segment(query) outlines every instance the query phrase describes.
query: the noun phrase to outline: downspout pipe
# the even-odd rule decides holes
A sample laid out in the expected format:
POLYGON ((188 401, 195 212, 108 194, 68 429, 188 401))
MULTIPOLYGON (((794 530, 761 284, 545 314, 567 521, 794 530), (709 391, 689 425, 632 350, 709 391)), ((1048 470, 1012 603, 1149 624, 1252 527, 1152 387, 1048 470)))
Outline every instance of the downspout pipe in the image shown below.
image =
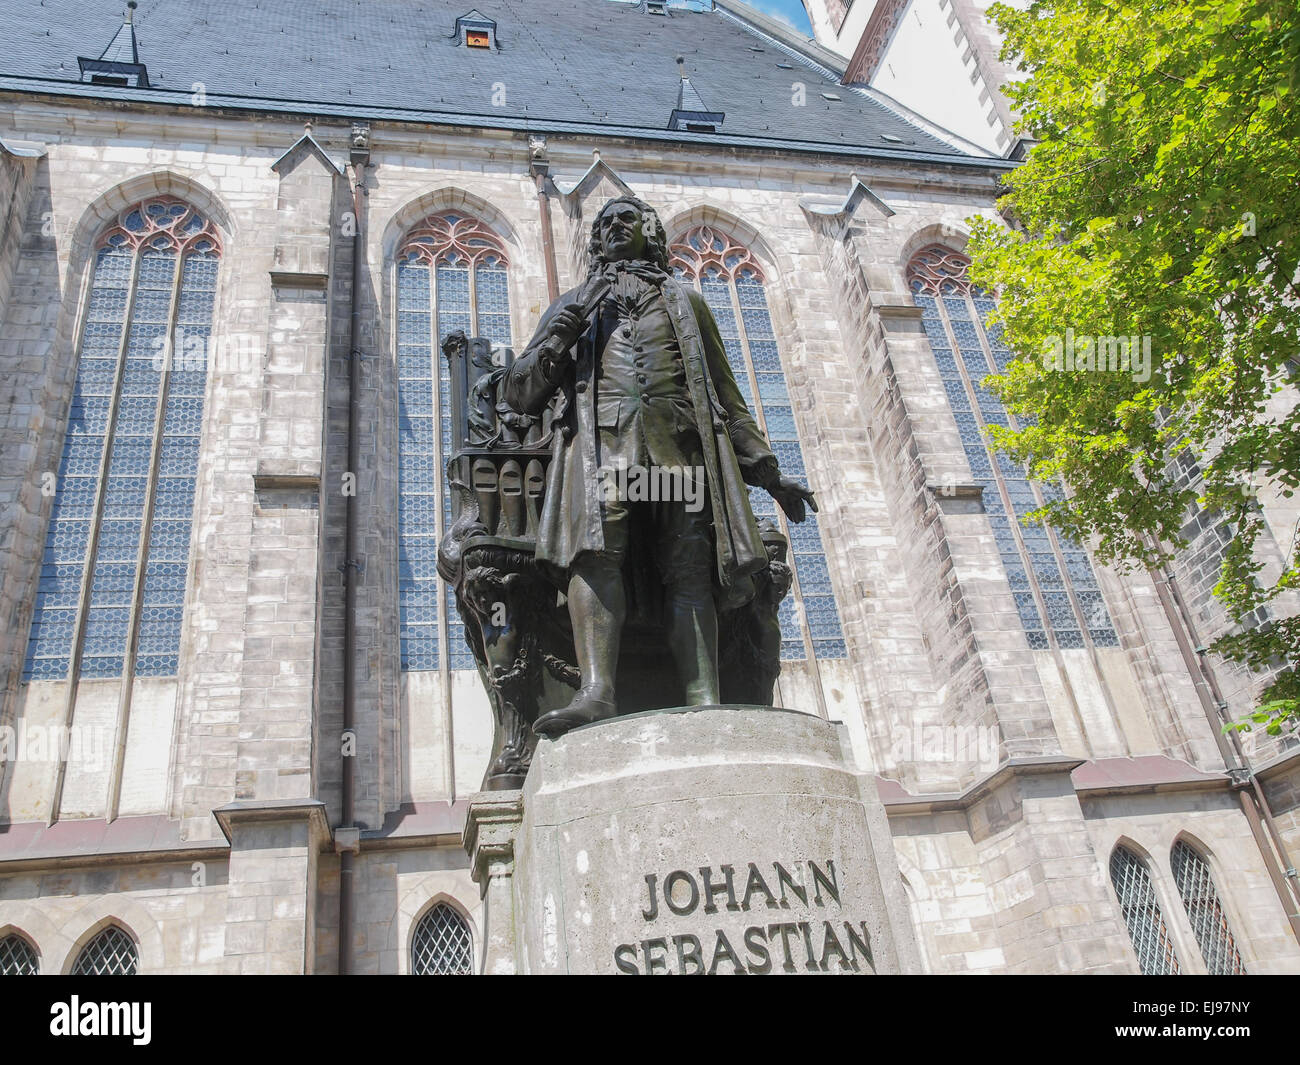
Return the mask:
POLYGON ((558 276, 550 202, 546 188, 549 177, 549 161, 546 151, 546 141, 544 137, 530 138, 530 172, 535 181, 538 200, 548 296, 548 301, 553 302, 559 297, 558 276))
POLYGON ((1224 736, 1223 725, 1227 722, 1226 707, 1211 668, 1194 646, 1195 631, 1173 575, 1153 567, 1147 567, 1204 713, 1211 727, 1242 809, 1294 936, 1300 943, 1300 907, 1296 894, 1296 873, 1274 823, 1270 808, 1235 732, 1230 733, 1231 741, 1224 736), (1268 824, 1273 846, 1265 835, 1264 822, 1268 824))
POLYGON ((363 204, 366 193, 365 182, 370 156, 368 127, 353 125, 351 153, 353 226, 349 328, 349 394, 347 428, 347 475, 345 479, 345 503, 346 519, 344 573, 345 608, 344 613, 343 720, 340 748, 342 788, 340 829, 348 841, 346 846, 338 846, 340 832, 336 830, 336 846, 339 852, 338 974, 345 975, 352 973, 354 949, 354 866, 358 833, 355 818, 356 710, 357 594, 360 572, 357 490, 359 486, 361 362, 360 340, 361 292, 365 233, 363 204))

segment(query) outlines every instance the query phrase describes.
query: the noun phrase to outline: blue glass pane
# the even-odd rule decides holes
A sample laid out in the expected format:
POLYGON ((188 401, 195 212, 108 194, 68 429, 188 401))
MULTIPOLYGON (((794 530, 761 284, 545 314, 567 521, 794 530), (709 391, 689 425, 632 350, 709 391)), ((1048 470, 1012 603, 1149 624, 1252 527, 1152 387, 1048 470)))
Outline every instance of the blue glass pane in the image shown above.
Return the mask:
POLYGON ((759 306, 742 307, 742 319, 747 336, 759 340, 770 340, 773 336, 771 322, 765 305, 759 306))
POLYGON ((757 340, 750 338, 750 352, 755 371, 760 374, 781 372, 783 368, 775 341, 769 340, 757 340))
MULTIPOLYGON (((24 675, 43 679, 67 676, 82 574, 88 577, 80 674, 86 677, 120 677, 135 624, 144 650, 173 649, 176 640, 160 634, 159 625, 179 633, 205 379, 204 367, 218 265, 214 255, 188 257, 179 287, 174 285, 178 257, 169 248, 151 245, 135 256, 119 242, 98 254, 87 307, 75 389, 40 583, 34 633, 36 653, 24 675), (150 558, 175 559, 178 572, 155 572, 148 562, 138 617, 131 616, 142 549, 150 558), (166 370, 174 287, 176 291, 176 332, 171 338, 174 359, 192 359, 195 367, 166 370), (153 527, 143 527, 151 483, 155 485, 153 527), (95 556, 86 560, 90 531, 96 524, 95 556), (129 324, 125 318, 133 272, 136 280, 129 324), (164 402, 164 426, 158 426, 159 402, 164 402), (55 636, 64 643, 58 649, 46 644, 55 636)), ((152 654, 143 673, 176 672, 177 658, 152 654)))
POLYGON ((761 373, 757 377, 760 399, 765 407, 770 404, 788 404, 790 400, 783 373, 761 373))
POLYGON ((112 676, 121 670, 131 630, 130 603, 143 536, 147 486, 153 472, 154 439, 167 343, 168 318, 177 263, 174 252, 146 249, 141 256, 136 290, 120 379, 117 421, 110 446, 104 506, 92 575, 81 670, 83 676, 112 676))
MULTIPOLYGON (((473 324, 470 320, 469 272, 467 266, 458 266, 443 263, 436 268, 437 300, 437 337, 438 341, 457 329, 464 330, 469 336, 474 334, 473 324)), ((427 302, 424 309, 427 313, 427 302)))
POLYGON ((89 296, 68 427, 59 469, 53 483, 54 496, 23 676, 25 680, 67 677, 75 632, 77 606, 95 512, 98 482, 110 417, 134 258, 130 249, 106 248, 97 255, 89 296))
POLYGON ((724 278, 704 279, 701 283, 701 292, 713 315, 724 340, 739 335, 729 284, 724 278))
POLYGON ((92 653, 88 643, 81 656, 80 663, 80 676, 84 678, 116 678, 122 675, 124 667, 124 656, 120 654, 106 654, 92 653))
POLYGON ((833 597, 829 595, 810 595, 803 593, 802 600, 811 635, 815 639, 841 638, 842 633, 833 597))
POLYGON ((450 669, 476 669, 476 662, 466 642, 464 628, 455 607, 454 592, 450 587, 445 590, 445 607, 448 620, 447 633, 448 660, 450 669))
POLYGON ((961 297, 954 297, 946 296, 940 301, 950 320, 956 322, 969 319, 969 312, 965 299, 961 297))
MULTIPOLYGON (((457 329, 506 345, 512 342, 507 269, 497 260, 483 260, 474 268, 473 293, 477 319, 472 318, 470 268, 461 258, 455 262, 440 262, 431 276, 429 266, 416 260, 398 264, 399 489, 399 586, 401 665, 406 670, 438 669, 440 580, 436 576, 437 520, 439 512, 449 521, 450 501, 437 466, 438 443, 445 457, 452 451, 449 368, 439 349, 441 339, 457 329)), ((454 608, 452 593, 447 589, 443 605, 450 668, 476 668, 454 608)))
MULTIPOLYGON (((983 318, 993 310, 993 302, 981 294, 973 300, 979 317, 972 319, 966 299, 948 295, 939 300, 921 294, 914 297, 923 314, 922 320, 975 482, 985 486, 984 503, 1031 648, 1047 648, 1047 631, 1030 590, 1029 572, 1034 575, 1048 605, 1047 623, 1061 647, 1082 646, 1080 621, 1066 593, 1069 580, 1077 590, 1096 588, 1087 557, 1080 551, 1062 567, 1046 530, 1040 525, 1025 525, 1022 518, 1038 506, 1038 496, 1023 470, 1009 458, 992 450, 983 430, 986 425, 1010 426, 1010 421, 999 399, 981 383, 992 368, 981 341, 991 341, 1000 364, 1003 360, 996 349, 1001 333, 987 334, 983 318), (999 482, 1011 503, 1014 519, 1005 514, 998 488, 999 482), (1010 524, 1013 519, 1019 528, 1019 541, 1010 524), (951 350, 955 338, 958 350, 951 350)), ((1099 623, 1096 629, 1104 637, 1110 621, 1099 598, 1086 609, 1099 623)), ((1045 488, 1044 499, 1055 489, 1045 488)), ((1091 620, 1086 627, 1093 632, 1091 620)))
POLYGON ((779 440, 797 440, 794 416, 791 408, 787 406, 765 404, 765 416, 767 436, 770 441, 779 440))
POLYGON ((795 562, 798 574, 800 591, 806 596, 813 595, 828 595, 832 593, 832 589, 825 556, 818 554, 800 553, 795 556, 795 562))
MULTIPOLYGON (((1048 621, 1059 645, 1064 648, 1083 647, 1082 630, 1086 629, 1099 646, 1114 646, 1118 644, 1109 615, 1096 584, 1090 561, 1084 551, 1062 540, 1059 560, 1045 528, 1040 524, 1023 525, 1024 516, 1039 505, 1037 496, 1024 471, 1005 456, 998 456, 997 462, 1021 525, 1029 563, 1044 594, 1049 616, 1048 621), (1066 588, 1074 589, 1079 611, 1070 603, 1066 588)), ((999 363, 1005 366, 1005 360, 994 345, 1000 344, 1000 329, 988 330, 986 318, 993 308, 993 302, 985 297, 974 300, 982 327, 999 363)), ((986 421, 1004 425, 1010 424, 999 401, 982 386, 977 388, 981 410, 989 410, 986 421)), ((1053 484, 1038 485, 1043 499, 1060 498, 1060 487, 1053 484)), ((989 371, 988 362, 981 352, 979 356, 980 373, 989 371)), ((962 351, 969 364, 975 359, 962 351)))
MULTIPOLYGON (((739 322, 734 311, 731 282, 717 274, 700 279, 701 291, 715 318, 742 395, 755 415, 762 415, 771 447, 785 475, 805 480, 806 474, 787 386, 774 336, 763 283, 751 274, 734 281, 736 299, 742 309, 739 322), (753 397, 749 383, 750 368, 745 360, 741 334, 754 362, 759 395, 753 397)), ((831 591, 822 542, 815 518, 800 525, 786 523, 794 554, 792 560, 808 615, 817 657, 846 657, 838 613, 831 591)), ((808 652, 794 612, 790 596, 782 605, 783 660, 803 660, 808 652)), ((761 490, 751 490, 750 498, 756 517, 784 521, 770 497, 761 490)))
MULTIPOLYGON (((82 673, 86 674, 86 660, 92 658, 99 659, 101 667, 105 664, 103 660, 110 658, 120 664, 125 650, 130 627, 130 609, 126 606, 111 606, 92 603, 87 615, 82 656, 82 673)), ((103 676, 110 674, 98 672, 90 675, 103 676)))
POLYGON ((497 344, 508 345, 511 341, 507 273, 506 268, 499 264, 481 263, 475 268, 475 294, 478 322, 477 334, 488 338, 497 344))
POLYGON ((771 444, 773 452, 777 459, 781 469, 785 474, 803 480, 806 476, 801 450, 797 441, 789 441, 773 440, 771 444))
POLYGON ((767 492, 760 488, 749 486, 748 492, 751 508, 758 519, 766 518, 772 520, 777 520, 777 505, 772 497, 767 492))
POLYGON ((155 676, 175 674, 178 664, 198 462, 218 261, 211 255, 190 254, 183 263, 179 296, 179 311, 172 338, 173 360, 169 371, 154 491, 154 508, 147 549, 145 578, 141 600, 135 664, 136 675, 155 676))
MULTIPOLYGON (((435 569, 437 535, 436 517, 441 501, 435 454, 434 362, 436 347, 433 334, 429 266, 418 262, 398 265, 399 425, 399 630, 402 670, 438 669, 438 582, 435 569)), ((465 271, 443 267, 438 270, 439 285, 462 301, 457 307, 464 321, 456 328, 468 328, 468 287, 458 283, 465 271)), ((444 361, 438 351, 439 374, 445 379, 444 361)))

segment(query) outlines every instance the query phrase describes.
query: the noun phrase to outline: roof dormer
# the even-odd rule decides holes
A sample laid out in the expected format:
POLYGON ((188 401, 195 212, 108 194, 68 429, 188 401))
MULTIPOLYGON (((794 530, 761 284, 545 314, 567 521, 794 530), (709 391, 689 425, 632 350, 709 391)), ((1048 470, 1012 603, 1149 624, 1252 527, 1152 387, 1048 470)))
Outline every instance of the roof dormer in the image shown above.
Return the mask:
POLYGON ((495 21, 484 15, 475 8, 457 19, 453 36, 457 44, 473 49, 497 51, 499 47, 496 34, 497 25, 495 21))
POLYGON ((671 114, 667 129, 679 131, 713 133, 718 131, 726 115, 722 112, 713 112, 709 111, 701 96, 693 86, 685 71, 684 58, 677 55, 676 60, 679 72, 679 92, 676 107, 671 114))
POLYGON ((126 12, 123 23, 108 45, 97 59, 78 57, 82 81, 95 84, 140 88, 150 88, 146 67, 140 62, 132 15, 138 6, 136 0, 128 0, 126 12))

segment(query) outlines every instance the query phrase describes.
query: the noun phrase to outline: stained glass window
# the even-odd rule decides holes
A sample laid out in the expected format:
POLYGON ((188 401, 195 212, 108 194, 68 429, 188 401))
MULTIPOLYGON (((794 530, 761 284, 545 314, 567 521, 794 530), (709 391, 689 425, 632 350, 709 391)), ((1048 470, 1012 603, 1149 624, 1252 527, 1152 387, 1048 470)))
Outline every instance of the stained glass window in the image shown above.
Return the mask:
POLYGON ((220 242, 214 226, 183 201, 158 197, 125 210, 98 243, 78 355, 77 374, 60 468, 48 483, 53 502, 24 673, 24 680, 78 677, 173 676, 177 670, 220 242))
POLYGON ((412 942, 412 963, 411 970, 413 975, 471 975, 473 971, 472 937, 467 922, 451 906, 439 902, 423 916, 416 928, 412 942))
POLYGON ((1245 975, 1246 971, 1225 914, 1207 861, 1185 841, 1179 839, 1171 850, 1171 866, 1178 890, 1210 975, 1245 975))
POLYGON ((983 501, 1023 628, 1031 648, 1082 648, 1089 639, 1094 646, 1118 646, 1118 641, 1086 550, 1063 535, 1040 524, 1024 525, 1024 515, 1060 495, 1058 486, 1029 481, 1024 468, 992 449, 984 431, 989 425, 1017 426, 998 398, 981 383, 988 374, 1002 371, 1013 356, 1002 340, 1000 328, 987 322, 995 302, 968 278, 969 258, 940 244, 919 251, 909 266, 908 279, 915 301, 922 310, 922 321, 975 483, 984 487, 983 501))
POLYGON ((445 647, 449 669, 475 669, 454 602, 454 592, 436 573, 436 547, 450 520, 450 495, 444 488, 443 472, 452 450, 449 367, 440 350, 440 341, 456 329, 506 345, 512 342, 507 277, 508 259, 499 237, 477 218, 448 210, 426 218, 409 233, 398 255, 399 501, 399 585, 402 669, 407 670, 439 670, 439 647, 445 647))
MULTIPOLYGON (((763 271, 751 251, 714 226, 698 225, 671 245, 671 263, 678 278, 697 286, 713 313, 737 384, 760 428, 765 432, 784 474, 806 481, 806 473, 789 393, 766 297, 763 271)), ((846 647, 816 515, 810 511, 805 523, 789 523, 773 499, 762 489, 750 488, 750 498, 756 518, 775 521, 789 539, 795 580, 791 594, 780 606, 783 660, 845 659, 846 647)))
POLYGON ((1110 876, 1120 904, 1122 915, 1138 959, 1142 975, 1176 975, 1180 973, 1180 965, 1148 871, 1139 858, 1124 846, 1116 846, 1110 858, 1110 876))

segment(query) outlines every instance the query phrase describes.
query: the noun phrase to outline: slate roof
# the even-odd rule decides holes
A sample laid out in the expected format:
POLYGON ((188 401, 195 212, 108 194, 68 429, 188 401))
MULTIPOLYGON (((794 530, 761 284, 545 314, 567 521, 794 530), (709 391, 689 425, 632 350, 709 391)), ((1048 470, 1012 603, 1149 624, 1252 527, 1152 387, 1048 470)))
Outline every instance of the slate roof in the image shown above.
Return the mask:
POLYGON ((389 118, 498 128, 642 135, 678 142, 736 143, 874 155, 974 162, 978 158, 930 134, 867 93, 842 86, 821 49, 790 34, 780 35, 766 19, 744 20, 736 3, 702 12, 673 8, 669 17, 650 15, 638 4, 601 0, 213 0, 143 0, 133 15, 140 62, 147 66, 150 90, 80 83, 76 57, 99 55, 122 28, 122 0, 5 0, 0 6, 0 89, 188 106, 195 82, 203 83, 209 106, 356 118, 389 118), (710 110, 726 113, 717 133, 668 132, 668 121, 682 90, 676 56, 683 55, 692 86, 710 110), (454 35, 455 20, 475 9, 496 22, 497 50, 468 49, 454 35), (792 106, 792 83, 805 84, 806 106, 792 106))

